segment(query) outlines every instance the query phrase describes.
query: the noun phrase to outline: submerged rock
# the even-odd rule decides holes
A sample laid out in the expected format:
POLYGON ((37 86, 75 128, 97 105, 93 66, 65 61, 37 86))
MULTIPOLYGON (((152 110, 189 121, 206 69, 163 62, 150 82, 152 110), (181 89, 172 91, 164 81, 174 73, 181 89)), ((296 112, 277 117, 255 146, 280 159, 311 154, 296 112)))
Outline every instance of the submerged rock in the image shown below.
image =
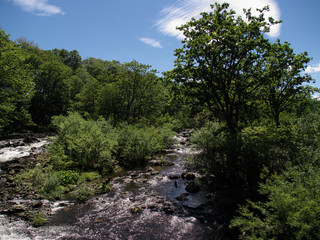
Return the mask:
POLYGON ((180 196, 176 197, 177 200, 182 201, 186 201, 188 196, 189 196, 189 193, 182 193, 180 196))

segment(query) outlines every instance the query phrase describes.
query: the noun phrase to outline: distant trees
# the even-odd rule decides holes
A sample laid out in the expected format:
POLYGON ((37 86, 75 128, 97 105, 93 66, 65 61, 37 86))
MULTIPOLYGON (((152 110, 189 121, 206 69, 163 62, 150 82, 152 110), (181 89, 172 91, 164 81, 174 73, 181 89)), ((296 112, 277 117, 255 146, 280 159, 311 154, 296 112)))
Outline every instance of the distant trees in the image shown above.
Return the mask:
POLYGON ((45 51, 39 48, 34 42, 21 38, 14 42, 10 40, 8 35, 1 29, 0 36, 0 52, 1 56, 0 63, 0 77, 1 83, 0 102, 0 131, 5 132, 32 127, 48 127, 53 116, 60 115, 66 115, 68 111, 77 111, 87 118, 96 120, 101 116, 110 120, 116 125, 122 122, 135 123, 139 121, 150 123, 157 121, 157 118, 165 113, 168 99, 168 88, 159 78, 156 71, 149 66, 133 61, 129 63, 121 63, 117 61, 105 61, 100 59, 90 58, 83 60, 77 50, 69 51, 65 49, 54 49, 50 51, 45 51))
POLYGON ((115 77, 118 80, 104 84, 99 100, 99 113, 105 117, 111 117, 115 122, 125 121, 131 123, 137 122, 140 118, 149 119, 153 117, 159 117, 164 110, 163 106, 166 99, 166 90, 159 80, 154 70, 150 70, 150 66, 141 64, 135 61, 129 63, 125 63, 115 77))

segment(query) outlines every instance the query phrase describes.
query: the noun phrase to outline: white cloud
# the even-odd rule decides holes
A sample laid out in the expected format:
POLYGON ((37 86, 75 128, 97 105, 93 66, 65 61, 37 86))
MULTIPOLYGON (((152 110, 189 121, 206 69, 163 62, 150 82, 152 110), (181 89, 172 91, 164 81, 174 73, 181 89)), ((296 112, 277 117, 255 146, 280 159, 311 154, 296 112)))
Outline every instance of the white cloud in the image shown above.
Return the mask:
POLYGON ((16 5, 20 6, 24 11, 34 14, 38 16, 49 16, 59 14, 64 15, 64 12, 58 7, 48 3, 48 0, 12 0, 12 2, 16 5))
MULTIPOLYGON (((183 35, 181 31, 177 30, 176 31, 176 27, 181 25, 191 20, 192 17, 198 18, 201 12, 207 12, 211 11, 210 3, 211 5, 213 0, 176 0, 175 4, 163 9, 161 12, 161 18, 157 21, 157 25, 162 33, 175 37, 179 39, 183 39, 183 35)), ((230 8, 236 11, 237 14, 241 15, 245 18, 243 14, 243 8, 247 9, 252 8, 252 13, 254 13, 257 8, 261 9, 265 6, 270 5, 270 11, 264 16, 267 18, 272 16, 276 20, 280 20, 280 10, 275 0, 216 0, 221 4, 224 2, 230 2, 230 8)), ((272 37, 276 37, 280 35, 280 24, 276 24, 278 25, 273 26, 268 34, 268 35, 272 37)))
POLYGON ((162 46, 160 42, 154 39, 148 38, 140 38, 139 40, 144 43, 153 47, 158 48, 162 48, 162 46))
POLYGON ((320 63, 317 64, 312 66, 307 66, 306 70, 304 71, 307 73, 313 73, 320 72, 320 63))

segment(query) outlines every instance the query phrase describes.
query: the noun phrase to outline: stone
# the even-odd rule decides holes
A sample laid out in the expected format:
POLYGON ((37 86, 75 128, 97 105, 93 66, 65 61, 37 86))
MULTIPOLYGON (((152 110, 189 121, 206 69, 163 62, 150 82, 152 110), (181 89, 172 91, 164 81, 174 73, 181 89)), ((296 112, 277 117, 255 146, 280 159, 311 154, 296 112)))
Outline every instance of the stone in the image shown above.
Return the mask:
POLYGON ((196 177, 194 173, 190 172, 185 172, 187 173, 182 173, 181 177, 184 179, 189 180, 194 180, 196 177))
POLYGON ((149 166, 146 168, 147 173, 148 172, 154 172, 155 171, 154 168, 153 168, 149 166))
POLYGON ((144 183, 148 181, 148 179, 144 178, 140 178, 136 179, 136 182, 140 183, 144 183))
POLYGON ((123 181, 126 183, 132 183, 133 181, 133 179, 129 178, 128 178, 123 181))
POLYGON ((166 205, 163 207, 163 211, 167 214, 173 214, 174 212, 174 210, 172 206, 170 205, 166 205))
POLYGON ((198 193, 196 192, 200 191, 200 186, 193 181, 188 184, 187 185, 185 189, 187 192, 192 193, 198 193))
POLYGON ((32 208, 39 208, 43 206, 43 205, 42 201, 36 201, 32 203, 32 208))
POLYGON ((137 206, 134 206, 129 208, 129 212, 133 214, 141 213, 143 210, 141 207, 137 206))
POLYGON ((1 211, 0 213, 2 214, 6 214, 8 215, 20 213, 26 211, 25 207, 21 205, 14 205, 6 209, 2 210, 1 211))
POLYGON ((170 175, 169 178, 171 180, 175 179, 179 179, 180 177, 180 175, 170 175))

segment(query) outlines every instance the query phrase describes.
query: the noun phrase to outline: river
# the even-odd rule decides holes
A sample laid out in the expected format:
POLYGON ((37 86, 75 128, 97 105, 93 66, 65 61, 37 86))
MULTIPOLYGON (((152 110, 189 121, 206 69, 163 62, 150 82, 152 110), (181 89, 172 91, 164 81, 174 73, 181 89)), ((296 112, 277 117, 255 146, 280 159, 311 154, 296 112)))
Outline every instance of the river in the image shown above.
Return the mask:
POLYGON ((53 215, 45 226, 35 228, 25 221, 10 218, 0 214, 0 239, 51 239, 80 240, 90 239, 94 240, 105 239, 130 239, 149 240, 186 239, 224 239, 219 231, 220 226, 215 220, 216 216, 214 204, 209 191, 199 183, 200 176, 196 174, 190 174, 189 180, 180 176, 187 171, 185 160, 190 154, 194 154, 187 142, 189 131, 179 133, 176 137, 177 143, 173 149, 168 149, 164 157, 163 162, 173 162, 174 165, 162 167, 153 166, 138 170, 125 172, 113 178, 110 183, 112 189, 110 193, 97 196, 83 203, 64 203, 58 202, 54 203, 53 215), (196 182, 196 186, 200 186, 200 190, 186 192, 186 186, 192 182, 196 182))

